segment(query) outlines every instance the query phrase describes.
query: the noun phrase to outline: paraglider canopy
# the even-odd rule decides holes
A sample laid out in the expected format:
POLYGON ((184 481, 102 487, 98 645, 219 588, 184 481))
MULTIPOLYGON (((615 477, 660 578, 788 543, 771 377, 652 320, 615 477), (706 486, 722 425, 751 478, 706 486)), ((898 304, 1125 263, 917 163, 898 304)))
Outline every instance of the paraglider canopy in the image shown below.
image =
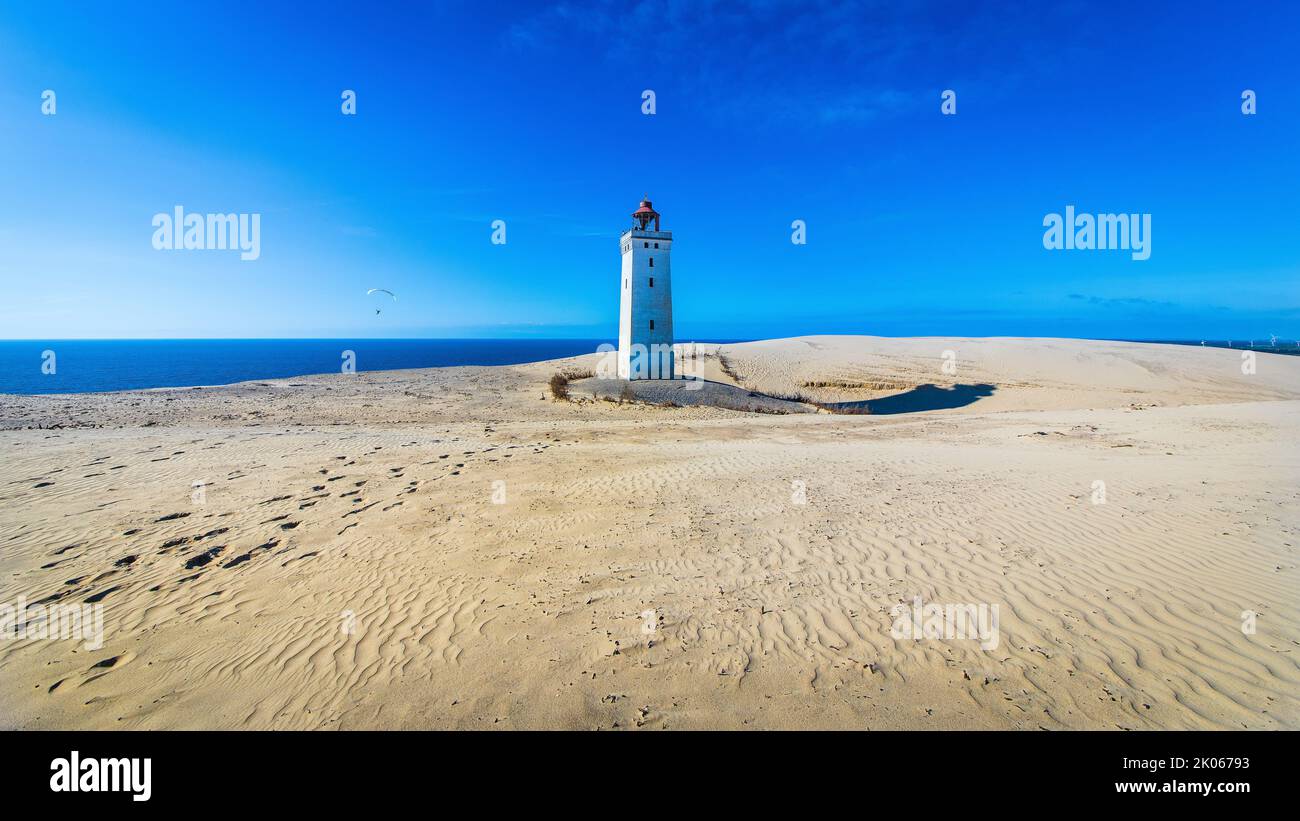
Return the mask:
MULTIPOLYGON (((389 290, 381 288, 372 288, 367 290, 367 296, 369 296, 378 293, 386 294, 392 298, 394 302, 398 300, 395 294, 389 290)), ((375 310, 376 315, 381 314, 381 309, 377 308, 375 310)))

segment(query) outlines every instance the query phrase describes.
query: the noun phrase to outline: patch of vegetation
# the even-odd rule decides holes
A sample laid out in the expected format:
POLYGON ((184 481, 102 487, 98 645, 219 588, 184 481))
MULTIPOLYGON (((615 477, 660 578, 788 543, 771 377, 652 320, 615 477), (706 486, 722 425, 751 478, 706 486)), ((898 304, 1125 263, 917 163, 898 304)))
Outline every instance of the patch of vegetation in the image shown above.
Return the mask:
POLYGON ((880 391, 889 390, 906 390, 916 386, 912 383, 884 379, 886 380, 863 381, 839 380, 828 380, 806 381, 801 383, 801 387, 817 389, 868 390, 880 391))
POLYGON ((868 405, 864 403, 860 404, 857 403, 845 404, 810 402, 816 407, 829 413, 840 415, 870 415, 871 412, 868 405))
POLYGON ((735 371, 733 363, 730 359, 721 353, 720 348, 717 355, 719 362, 719 366, 722 371, 739 385, 743 383, 743 381, 739 374, 735 371))
POLYGON ((570 401, 569 388, 569 382, 590 378, 594 376, 594 371, 572 368, 554 373, 548 382, 553 401, 570 401))
POLYGON ((554 401, 567 401, 569 398, 569 379, 563 372, 558 372, 553 374, 549 381, 549 386, 552 397, 554 401))
POLYGON ((852 390, 868 388, 869 387, 866 383, 841 380, 825 380, 821 381, 803 381, 800 386, 807 388, 831 388, 852 390))

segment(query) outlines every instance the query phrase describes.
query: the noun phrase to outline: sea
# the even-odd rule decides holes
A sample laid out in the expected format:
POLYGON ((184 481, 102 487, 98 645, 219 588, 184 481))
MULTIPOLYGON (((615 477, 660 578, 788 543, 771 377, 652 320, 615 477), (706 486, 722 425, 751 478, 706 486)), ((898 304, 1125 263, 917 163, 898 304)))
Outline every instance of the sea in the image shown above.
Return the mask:
POLYGON ((429 367, 518 364, 592 353, 607 340, 559 339, 175 339, 167 340, 94 340, 0 341, 0 393, 19 394, 84 393, 172 387, 225 385, 238 382, 341 372, 346 351, 353 352, 356 372, 429 367))

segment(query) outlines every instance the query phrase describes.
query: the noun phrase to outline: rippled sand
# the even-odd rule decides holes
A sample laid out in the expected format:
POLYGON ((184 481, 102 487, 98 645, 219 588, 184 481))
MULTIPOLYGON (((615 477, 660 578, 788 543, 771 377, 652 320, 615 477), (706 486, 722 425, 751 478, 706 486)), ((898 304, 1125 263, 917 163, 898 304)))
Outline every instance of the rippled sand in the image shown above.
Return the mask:
POLYGON ((1300 587, 1295 559, 1300 511, 1300 358, 1259 354, 1256 374, 1242 375, 1240 351, 1081 341, 815 337, 703 348, 712 390, 765 401, 869 406, 870 415, 750 413, 713 408, 615 404, 575 389, 570 402, 551 401, 545 384, 554 371, 593 369, 595 356, 534 365, 318 376, 223 387, 84 396, 0 397, 0 603, 103 604, 104 647, 92 650, 75 641, 0 639, 0 726, 33 728, 625 728, 790 727, 915 728, 1271 728, 1300 726, 1300 587), (895 639, 891 608, 923 602, 998 605, 1001 624, 996 649, 969 639, 895 639), (1256 633, 1242 632, 1243 611, 1257 613, 1256 633))

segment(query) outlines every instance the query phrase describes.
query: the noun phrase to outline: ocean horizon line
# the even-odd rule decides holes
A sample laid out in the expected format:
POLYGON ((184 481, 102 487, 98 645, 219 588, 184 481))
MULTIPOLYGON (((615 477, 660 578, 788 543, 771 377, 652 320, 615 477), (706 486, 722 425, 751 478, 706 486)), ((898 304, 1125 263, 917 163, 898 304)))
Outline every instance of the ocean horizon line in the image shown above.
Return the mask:
MULTIPOLYGON (((385 337, 343 336, 188 336, 166 337, 0 337, 0 343, 69 342, 207 342, 340 341, 403 342, 438 341, 511 342, 616 342, 617 334, 606 336, 505 336, 499 337, 477 336, 391 336, 385 337)), ((1189 336, 1139 337, 997 333, 993 334, 937 333, 896 334, 857 332, 811 332, 805 333, 736 337, 683 337, 675 340, 674 344, 694 342, 714 344, 729 344, 822 336, 833 337, 860 336, 893 339, 954 338, 977 339, 1067 339, 1085 341, 1107 341, 1170 344, 1269 341, 1269 334, 1256 337, 1189 336)), ((1277 338, 1277 343, 1298 343, 1300 338, 1277 338)))

